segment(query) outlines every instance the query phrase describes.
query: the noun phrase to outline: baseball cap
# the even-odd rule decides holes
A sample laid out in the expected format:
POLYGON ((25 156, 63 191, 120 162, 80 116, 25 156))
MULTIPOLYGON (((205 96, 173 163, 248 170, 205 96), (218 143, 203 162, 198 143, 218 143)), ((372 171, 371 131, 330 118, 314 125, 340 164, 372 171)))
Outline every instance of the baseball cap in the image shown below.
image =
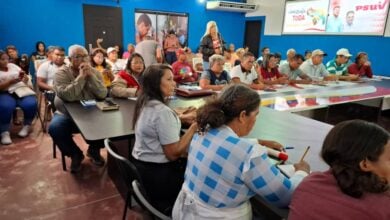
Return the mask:
POLYGON ((341 55, 346 57, 350 57, 353 55, 349 53, 348 49, 344 48, 342 48, 338 50, 336 54, 337 55, 341 55))
POLYGON ((109 47, 107 50, 107 54, 112 53, 110 52, 117 51, 118 52, 115 47, 109 47))
POLYGON ((323 51, 319 49, 315 49, 317 50, 312 51, 312 55, 313 57, 316 56, 320 55, 327 56, 327 54, 323 51))

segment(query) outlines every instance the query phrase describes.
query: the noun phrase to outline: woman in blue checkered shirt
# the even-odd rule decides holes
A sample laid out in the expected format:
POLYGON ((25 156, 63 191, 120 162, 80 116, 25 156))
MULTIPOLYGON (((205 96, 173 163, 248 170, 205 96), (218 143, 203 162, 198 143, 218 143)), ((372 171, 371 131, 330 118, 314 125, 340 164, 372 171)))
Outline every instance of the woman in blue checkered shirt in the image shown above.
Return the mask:
POLYGON ((243 85, 234 85, 227 88, 218 99, 209 102, 198 110, 197 119, 198 126, 202 134, 194 135, 190 145, 184 183, 175 204, 173 212, 173 219, 252 219, 252 212, 249 199, 257 194, 270 203, 280 207, 287 207, 290 202, 292 193, 296 187, 310 171, 309 165, 304 161, 294 165, 297 171, 290 179, 286 177, 272 164, 267 155, 267 150, 258 144, 243 137, 249 134, 253 127, 259 114, 260 98, 256 92, 243 85))

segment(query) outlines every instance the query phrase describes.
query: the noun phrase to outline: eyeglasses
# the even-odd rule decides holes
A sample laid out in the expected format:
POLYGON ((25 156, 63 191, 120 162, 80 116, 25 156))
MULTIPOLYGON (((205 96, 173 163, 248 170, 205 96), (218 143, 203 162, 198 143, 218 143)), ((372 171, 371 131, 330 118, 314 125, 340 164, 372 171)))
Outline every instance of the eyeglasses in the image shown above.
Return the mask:
POLYGON ((71 58, 77 59, 81 60, 79 59, 83 59, 89 56, 87 55, 76 55, 71 58))

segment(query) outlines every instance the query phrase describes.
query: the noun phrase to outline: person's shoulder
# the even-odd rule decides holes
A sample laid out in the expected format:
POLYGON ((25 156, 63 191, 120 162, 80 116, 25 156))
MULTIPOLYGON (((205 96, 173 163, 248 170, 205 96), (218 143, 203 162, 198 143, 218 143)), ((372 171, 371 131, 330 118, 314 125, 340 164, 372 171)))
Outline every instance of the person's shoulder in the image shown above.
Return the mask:
POLYGON ((12 70, 18 69, 16 70, 21 70, 21 68, 17 65, 13 63, 8 63, 7 66, 9 69, 14 69, 12 70))
POLYGON ((233 76, 233 74, 238 74, 242 73, 241 68, 241 66, 239 65, 237 65, 233 67, 230 71, 230 72, 233 76))

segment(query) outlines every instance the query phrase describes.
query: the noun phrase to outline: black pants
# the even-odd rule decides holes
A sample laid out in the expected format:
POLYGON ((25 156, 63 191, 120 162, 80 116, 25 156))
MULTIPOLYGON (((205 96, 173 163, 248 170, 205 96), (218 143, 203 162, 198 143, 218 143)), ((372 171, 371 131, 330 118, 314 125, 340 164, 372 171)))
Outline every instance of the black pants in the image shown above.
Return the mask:
POLYGON ((147 195, 149 198, 152 205, 157 209, 166 215, 171 216, 172 209, 176 199, 181 189, 182 185, 184 181, 184 176, 185 168, 187 163, 187 159, 180 159, 176 161, 167 163, 160 163, 144 162, 139 160, 133 159, 133 161, 137 169, 141 176, 147 195))

